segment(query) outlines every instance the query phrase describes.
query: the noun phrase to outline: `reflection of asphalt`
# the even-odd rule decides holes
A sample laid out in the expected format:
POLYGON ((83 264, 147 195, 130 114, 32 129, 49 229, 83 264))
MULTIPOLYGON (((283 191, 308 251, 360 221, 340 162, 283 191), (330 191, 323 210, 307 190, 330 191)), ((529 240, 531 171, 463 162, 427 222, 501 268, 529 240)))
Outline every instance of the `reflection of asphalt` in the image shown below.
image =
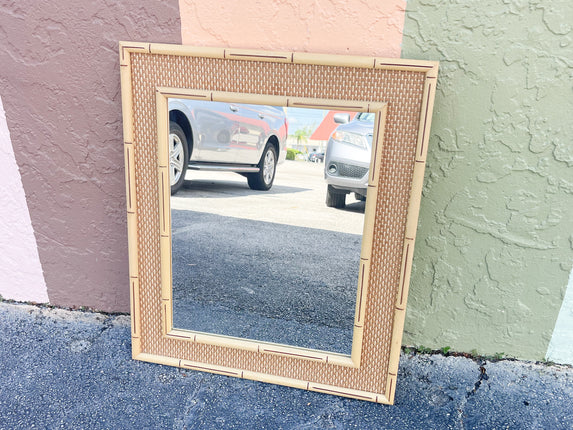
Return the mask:
POLYGON ((314 322, 301 322, 284 318, 270 318, 263 316, 259 313, 245 310, 237 311, 231 308, 212 302, 204 303, 190 299, 184 300, 176 300, 175 327, 193 328, 194 330, 225 335, 254 340, 271 341, 275 343, 285 344, 314 349, 341 353, 349 355, 351 351, 352 337, 352 327, 332 327, 314 322))
POLYGON ((278 224, 286 224, 362 235, 365 206, 364 202, 355 201, 354 196, 346 196, 347 206, 344 210, 326 207, 326 184, 324 180, 322 166, 312 163, 288 161, 277 167, 277 177, 270 191, 255 191, 250 189, 245 178, 236 173, 201 171, 188 171, 184 188, 171 198, 171 208, 179 210, 187 210, 210 213, 259 221, 266 221, 278 224))
POLYGON ((349 354, 351 348, 357 277, 361 242, 361 237, 357 235, 234 218, 192 211, 172 210, 174 327, 182 328, 327 350, 349 354))

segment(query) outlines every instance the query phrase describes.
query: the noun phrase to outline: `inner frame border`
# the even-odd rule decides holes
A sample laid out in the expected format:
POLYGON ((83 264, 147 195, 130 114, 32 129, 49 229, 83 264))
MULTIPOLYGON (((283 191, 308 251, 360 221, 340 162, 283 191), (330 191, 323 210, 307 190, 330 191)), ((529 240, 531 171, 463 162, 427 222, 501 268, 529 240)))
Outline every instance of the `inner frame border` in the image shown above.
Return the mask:
POLYGON ((359 367, 361 355, 372 249, 376 196, 380 171, 379 164, 383 143, 387 104, 362 101, 353 101, 265 95, 160 87, 156 89, 157 111, 159 179, 160 213, 162 302, 163 335, 167 337, 218 346, 237 348, 259 353, 275 354, 350 367, 359 367), (293 107, 376 113, 373 130, 372 153, 369 171, 368 186, 356 294, 352 347, 350 355, 287 345, 174 328, 173 323, 172 279, 172 250, 170 202, 168 140, 168 98, 184 98, 193 100, 266 105, 285 107, 293 107))

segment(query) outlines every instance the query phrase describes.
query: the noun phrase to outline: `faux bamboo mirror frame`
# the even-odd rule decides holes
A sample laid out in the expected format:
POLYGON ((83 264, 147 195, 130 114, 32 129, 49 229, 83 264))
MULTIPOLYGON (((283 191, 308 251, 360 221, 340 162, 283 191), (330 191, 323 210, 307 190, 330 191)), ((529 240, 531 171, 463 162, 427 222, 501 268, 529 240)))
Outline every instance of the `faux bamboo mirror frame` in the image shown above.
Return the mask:
POLYGON ((393 404, 413 252, 438 68, 437 62, 426 61, 195 47, 147 43, 120 42, 120 58, 123 112, 133 359, 277 384, 382 403, 393 404), (374 131, 357 291, 351 355, 173 328, 171 230, 168 141, 168 99, 175 98, 280 106, 321 108, 375 113, 374 131))

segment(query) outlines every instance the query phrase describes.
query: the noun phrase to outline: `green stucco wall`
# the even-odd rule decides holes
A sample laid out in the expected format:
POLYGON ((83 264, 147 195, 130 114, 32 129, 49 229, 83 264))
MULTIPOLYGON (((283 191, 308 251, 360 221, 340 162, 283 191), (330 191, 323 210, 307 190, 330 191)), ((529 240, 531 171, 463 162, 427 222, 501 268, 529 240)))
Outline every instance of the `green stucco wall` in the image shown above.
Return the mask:
POLYGON ((573 2, 532 0, 440 1, 408 0, 402 54, 406 58, 440 60, 440 70, 409 299, 403 343, 437 348, 449 346, 454 350, 491 354, 502 352, 509 356, 528 359, 544 359, 565 293, 573 256, 573 2))

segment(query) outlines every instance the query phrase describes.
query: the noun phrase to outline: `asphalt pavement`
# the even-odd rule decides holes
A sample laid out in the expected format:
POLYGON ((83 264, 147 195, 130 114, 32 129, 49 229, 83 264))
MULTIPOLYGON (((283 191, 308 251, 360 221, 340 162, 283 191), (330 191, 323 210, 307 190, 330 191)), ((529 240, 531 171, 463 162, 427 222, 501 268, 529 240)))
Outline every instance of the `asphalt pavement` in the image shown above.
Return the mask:
POLYGON ((129 317, 0 302, 0 429, 262 429, 573 429, 573 371, 570 367, 506 360, 495 362, 432 354, 424 355, 402 354, 394 406, 389 406, 268 384, 135 361, 131 359, 129 317))
MULTIPOLYGON (((389 406, 302 390, 131 360, 130 317, 28 305, 0 301, 0 430, 25 429, 456 429, 573 429, 573 368, 508 360, 493 361, 435 354, 402 354, 394 406, 389 406)), ((270 192, 252 192, 241 175, 202 172, 189 174, 184 187, 172 200, 173 233, 174 319, 177 327, 349 353, 356 289, 357 267, 365 204, 349 198, 345 211, 326 207, 321 164, 288 162, 278 167, 277 180, 270 192)))

